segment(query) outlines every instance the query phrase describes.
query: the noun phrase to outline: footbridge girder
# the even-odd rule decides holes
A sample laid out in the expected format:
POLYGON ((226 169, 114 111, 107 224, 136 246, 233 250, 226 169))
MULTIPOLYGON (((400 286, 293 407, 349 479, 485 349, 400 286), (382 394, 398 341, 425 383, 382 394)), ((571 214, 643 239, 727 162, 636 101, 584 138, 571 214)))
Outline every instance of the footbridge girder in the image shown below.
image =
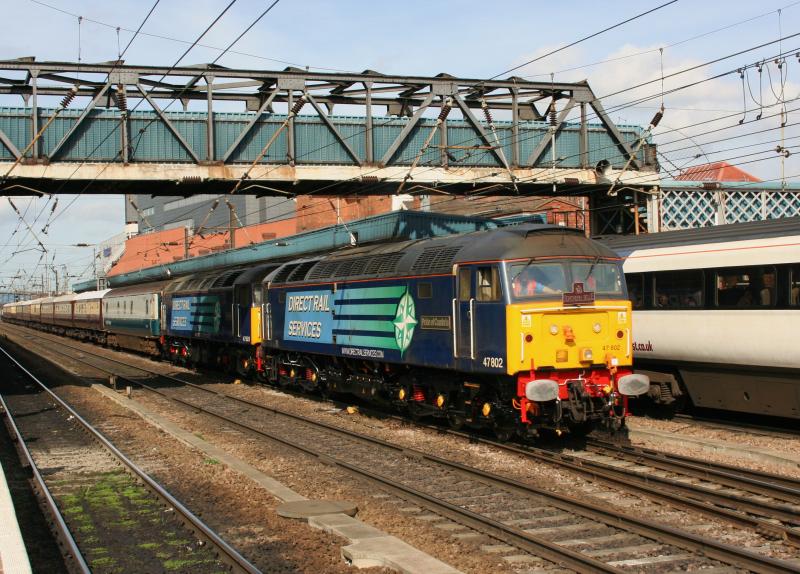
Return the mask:
POLYGON ((179 67, 133 66, 118 62, 98 63, 42 62, 26 59, 0 61, 0 95, 21 96, 23 107, 0 107, 0 195, 46 192, 122 193, 134 186, 146 185, 157 193, 173 195, 220 190, 218 186, 235 185, 237 193, 272 194, 298 193, 344 182, 342 189, 360 188, 367 193, 386 193, 386 189, 441 188, 455 194, 486 185, 506 186, 508 192, 551 188, 555 185, 602 186, 616 179, 634 186, 652 184, 656 178, 655 150, 639 126, 615 126, 587 83, 535 82, 515 77, 503 80, 460 79, 443 73, 433 77, 384 75, 370 70, 360 73, 324 73, 290 68, 280 71, 232 69, 208 65, 179 67))

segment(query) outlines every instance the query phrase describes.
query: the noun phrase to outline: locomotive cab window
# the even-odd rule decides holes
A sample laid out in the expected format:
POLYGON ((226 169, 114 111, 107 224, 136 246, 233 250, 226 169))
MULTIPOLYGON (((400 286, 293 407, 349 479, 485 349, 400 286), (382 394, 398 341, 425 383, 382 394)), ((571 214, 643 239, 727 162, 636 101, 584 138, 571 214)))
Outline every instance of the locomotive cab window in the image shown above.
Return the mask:
POLYGON ((623 291, 622 273, 618 264, 609 262, 594 261, 592 262, 576 262, 571 264, 572 282, 576 282, 583 283, 586 290, 604 294, 617 295, 622 295, 623 291))
POLYGON ((800 266, 792 266, 790 274, 790 305, 795 306, 800 306, 800 266))
POLYGON ((539 263, 532 262, 509 265, 508 270, 508 278, 512 294, 515 299, 528 299, 536 297, 548 297, 559 296, 567 290, 567 268, 565 264, 556 262, 539 263))
POLYGON ((460 268, 458 277, 459 285, 459 301, 468 301, 471 297, 471 268, 460 268))
POLYGON ((501 293, 498 269, 495 267, 478 267, 476 276, 477 282, 477 301, 499 301, 501 298, 501 293))

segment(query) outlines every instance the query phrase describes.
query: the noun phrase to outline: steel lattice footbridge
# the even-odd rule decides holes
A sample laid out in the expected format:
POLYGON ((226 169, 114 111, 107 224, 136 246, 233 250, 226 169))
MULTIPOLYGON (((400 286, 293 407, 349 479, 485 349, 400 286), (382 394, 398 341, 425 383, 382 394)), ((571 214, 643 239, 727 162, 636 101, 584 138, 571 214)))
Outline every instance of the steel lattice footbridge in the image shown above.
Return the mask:
POLYGON ((551 192, 559 185, 579 194, 608 188, 611 183, 642 188, 657 183, 655 149, 640 126, 615 126, 587 83, 535 82, 516 77, 500 80, 457 78, 442 73, 434 77, 384 75, 373 71, 358 73, 320 73, 291 68, 281 71, 234 69, 208 65, 178 67, 133 66, 118 62, 94 63, 36 62, 34 58, 0 61, 0 94, 21 96, 23 107, 0 107, 0 195, 24 195, 38 192, 129 193, 146 185, 148 193, 170 195, 231 191, 260 195, 301 194, 336 182, 330 193, 435 193, 439 188, 449 193, 471 193, 477 187, 495 186, 490 193, 551 192))

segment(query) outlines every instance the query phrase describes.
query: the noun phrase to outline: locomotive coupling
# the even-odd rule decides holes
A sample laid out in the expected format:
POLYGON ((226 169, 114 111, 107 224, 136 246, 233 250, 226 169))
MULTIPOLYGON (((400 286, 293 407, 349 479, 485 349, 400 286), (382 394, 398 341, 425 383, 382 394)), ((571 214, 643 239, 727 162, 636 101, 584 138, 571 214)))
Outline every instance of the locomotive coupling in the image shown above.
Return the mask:
POLYGON ((629 374, 623 376, 618 379, 617 384, 618 389, 621 394, 629 396, 637 396, 648 392, 650 385, 649 377, 641 374, 629 374))

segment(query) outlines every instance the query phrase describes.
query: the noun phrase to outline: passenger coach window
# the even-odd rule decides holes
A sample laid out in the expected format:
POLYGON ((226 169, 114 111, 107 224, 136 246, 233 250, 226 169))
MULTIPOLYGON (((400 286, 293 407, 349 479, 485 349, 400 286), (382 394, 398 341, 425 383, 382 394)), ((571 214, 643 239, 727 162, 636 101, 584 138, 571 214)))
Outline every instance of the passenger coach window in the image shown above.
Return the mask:
POLYGON ((776 294, 775 269, 771 267, 749 267, 730 270, 721 270, 717 272, 717 305, 721 307, 765 307, 774 306, 776 294))
POLYGON ((654 300, 656 308, 687 308, 700 307, 704 305, 703 288, 703 271, 678 271, 662 272, 654 274, 654 300))
POLYGON ((627 275, 626 280, 628 292, 630 298, 634 309, 638 309, 644 307, 644 289, 643 284, 644 276, 641 274, 636 274, 632 275, 627 275))
POLYGON ((471 297, 471 270, 468 268, 459 268, 459 301, 468 301, 471 297))
POLYGON ((498 271, 496 267, 479 267, 477 270, 477 289, 478 287, 477 298, 478 301, 497 301, 501 299, 501 294, 499 276, 498 271))
POLYGON ((791 268, 791 274, 790 283, 791 287, 790 292, 790 304, 793 306, 800 306, 800 266, 795 266, 791 268))

